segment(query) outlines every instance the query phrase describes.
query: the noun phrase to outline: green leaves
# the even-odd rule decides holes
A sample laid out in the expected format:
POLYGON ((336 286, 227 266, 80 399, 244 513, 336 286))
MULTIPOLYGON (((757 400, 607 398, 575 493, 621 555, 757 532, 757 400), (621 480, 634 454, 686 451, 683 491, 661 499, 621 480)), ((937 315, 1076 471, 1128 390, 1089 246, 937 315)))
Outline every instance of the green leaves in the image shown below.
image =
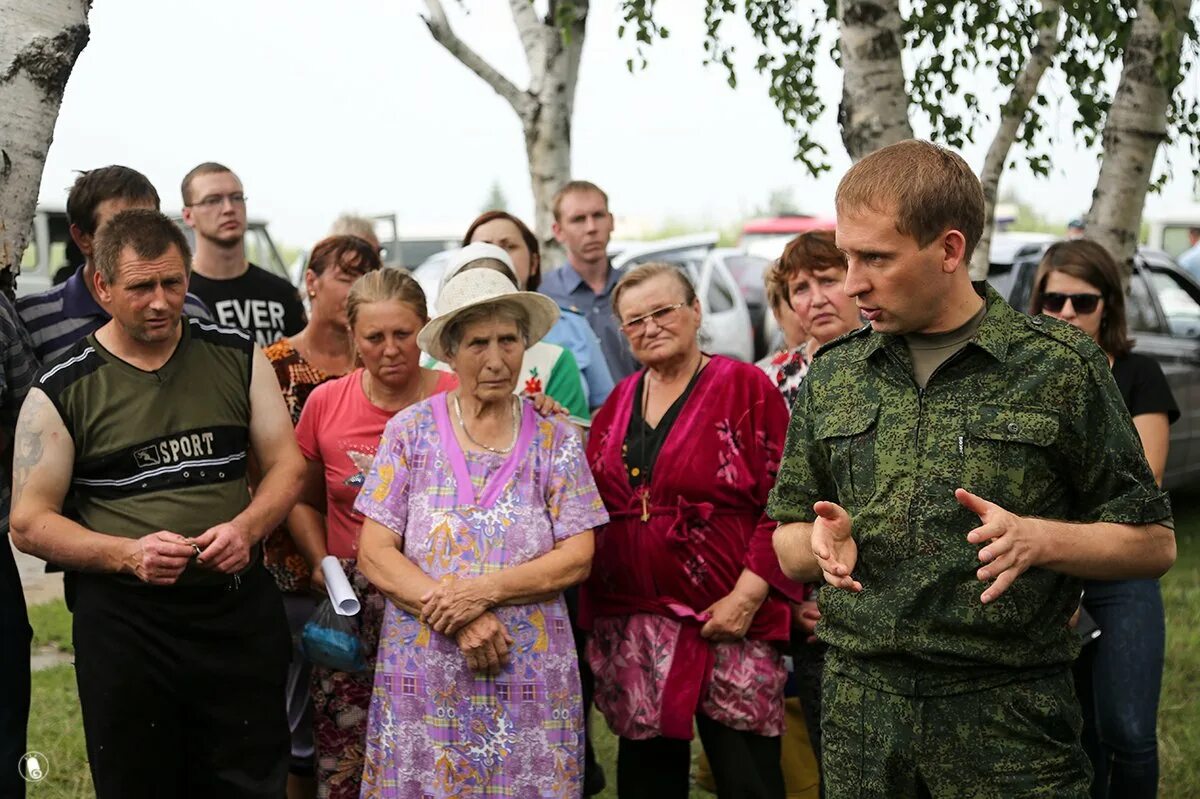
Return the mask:
MULTIPOLYGON (((912 0, 897 37, 903 40, 912 73, 908 80, 910 113, 926 120, 932 139, 958 149, 973 141, 985 122, 995 122, 995 110, 982 107, 979 87, 991 84, 1008 97, 1039 42, 1039 28, 1050 20, 1041 0, 912 0)), ((815 75, 817 58, 828 53, 840 65, 837 30, 838 0, 704 0, 704 65, 723 69, 730 89, 738 86, 734 47, 722 35, 728 24, 748 24, 758 49, 752 68, 768 78, 768 95, 795 136, 796 157, 814 176, 829 169, 827 148, 810 134, 813 124, 828 110, 817 91, 815 75)), ((1046 151, 1050 143, 1044 115, 1061 118, 1061 102, 1049 103, 1047 85, 1062 86, 1079 110, 1070 120, 1070 134, 1090 150, 1100 143, 1124 48, 1129 37, 1138 0, 1062 0, 1057 51, 1034 100, 1024 111, 1017 139, 1024 148, 1026 164, 1035 174, 1046 175, 1051 167, 1046 151)), ((1200 100, 1182 90, 1182 78, 1196 63, 1198 48, 1195 21, 1186 18, 1166 27, 1166 36, 1183 36, 1182 57, 1153 64, 1173 92, 1169 118, 1169 139, 1186 141, 1200 176, 1200 100)), ((655 0, 622 0, 623 21, 617 35, 633 34, 636 56, 627 60, 629 71, 646 68, 649 48, 669 33, 655 21, 655 0)), ((1152 0, 1160 13, 1172 13, 1170 0, 1152 0)))

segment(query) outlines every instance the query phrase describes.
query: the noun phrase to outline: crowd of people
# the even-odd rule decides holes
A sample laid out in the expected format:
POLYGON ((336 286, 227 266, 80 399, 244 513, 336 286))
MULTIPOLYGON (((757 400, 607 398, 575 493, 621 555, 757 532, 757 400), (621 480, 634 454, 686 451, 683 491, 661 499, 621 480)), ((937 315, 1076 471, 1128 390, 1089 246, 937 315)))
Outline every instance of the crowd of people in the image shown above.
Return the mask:
MULTIPOLYGON (((159 194, 138 171, 114 165, 81 174, 67 199, 72 237, 86 261, 58 287, 0 305, 0 426, 12 456, 11 540, 64 573, 89 766, 97 797, 574 797, 597 794, 613 778, 619 797, 687 797, 696 734, 719 798, 782 799, 796 789, 791 748, 811 748, 824 797, 1154 797, 1157 701, 1163 664, 1163 613, 1156 580, 1175 560, 1171 504, 1161 485, 1176 406, 1158 364, 1130 350, 1119 265, 1086 238, 1052 245, 1043 256, 1027 317, 966 272, 985 220, 981 186, 959 155, 913 140, 879 150, 850 168, 837 188, 837 229, 796 236, 764 277, 784 344, 755 366, 705 352, 702 307, 687 273, 668 263, 613 270, 606 254, 614 223, 604 191, 589 181, 568 182, 554 199, 554 233, 568 261, 544 270, 537 238, 517 216, 492 210, 471 221, 433 299, 403 270, 384 268, 370 223, 345 217, 312 249, 300 291, 245 259, 246 194, 235 172, 208 161, 182 179, 183 229, 158 212, 159 194), (301 644, 327 598, 334 560, 358 600, 350 644, 364 667, 324 662, 301 644), (618 740, 615 775, 597 763, 587 722, 593 703, 618 740), (1104 631, 1080 655, 1082 613, 1104 631)), ((2 758, 15 764, 24 752, 29 700, 29 623, 8 547, 4 564, 2 758)), ((1 769, 0 794, 21 796, 23 784, 1 769)))

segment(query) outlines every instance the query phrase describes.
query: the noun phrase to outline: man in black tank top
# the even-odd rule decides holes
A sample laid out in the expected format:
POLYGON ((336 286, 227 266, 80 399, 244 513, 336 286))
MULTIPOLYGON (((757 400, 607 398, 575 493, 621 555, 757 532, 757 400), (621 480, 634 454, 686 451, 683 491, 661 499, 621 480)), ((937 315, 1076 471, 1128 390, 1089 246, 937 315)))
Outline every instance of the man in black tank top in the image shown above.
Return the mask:
POLYGON ((90 768, 97 797, 277 797, 283 795, 288 759, 288 731, 282 697, 290 644, 280 596, 261 564, 259 541, 282 520, 295 501, 305 466, 271 368, 248 334, 181 316, 191 262, 186 240, 171 220, 152 210, 130 210, 113 217, 98 239, 96 290, 113 319, 42 369, 29 393, 16 429, 12 538, 18 548, 78 572, 73 633, 77 675, 90 768), (245 468, 251 451, 263 475, 251 499, 245 468), (62 505, 70 491, 79 521, 62 516, 62 505))

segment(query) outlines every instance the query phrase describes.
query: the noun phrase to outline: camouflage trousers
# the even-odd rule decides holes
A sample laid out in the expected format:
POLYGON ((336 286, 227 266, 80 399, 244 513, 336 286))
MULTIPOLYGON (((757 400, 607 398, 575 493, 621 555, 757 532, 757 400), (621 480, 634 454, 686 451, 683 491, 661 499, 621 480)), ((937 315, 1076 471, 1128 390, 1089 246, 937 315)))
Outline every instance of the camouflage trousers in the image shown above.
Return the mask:
POLYGON ((827 799, 918 799, 1019 799, 1041 797, 1060 799, 1088 799, 1091 767, 1080 745, 1081 717, 1069 670, 1059 674, 961 695, 912 697, 878 691, 834 672, 825 673, 822 711, 824 795, 827 799))

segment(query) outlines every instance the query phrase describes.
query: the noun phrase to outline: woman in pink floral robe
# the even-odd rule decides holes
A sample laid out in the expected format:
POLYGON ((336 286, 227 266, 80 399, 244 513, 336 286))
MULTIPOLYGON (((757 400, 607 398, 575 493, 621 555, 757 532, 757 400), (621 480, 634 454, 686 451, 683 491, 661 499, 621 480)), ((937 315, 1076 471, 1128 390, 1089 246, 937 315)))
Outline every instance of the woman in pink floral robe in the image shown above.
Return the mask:
POLYGON ((619 738, 618 791, 623 798, 643 796, 665 799, 688 796, 689 738, 697 724, 721 796, 783 797, 778 738, 782 730, 784 672, 780 647, 789 639, 789 608, 779 590, 800 591, 781 574, 770 541, 775 524, 763 515, 786 434, 789 412, 778 390, 756 366, 702 353, 696 340, 701 314, 687 279, 674 267, 647 265, 628 273, 617 287, 615 304, 634 353, 648 367, 621 382, 594 419, 587 456, 611 521, 597 531, 592 573, 582 592, 582 621, 592 631, 587 656, 596 677, 596 703, 619 738))

